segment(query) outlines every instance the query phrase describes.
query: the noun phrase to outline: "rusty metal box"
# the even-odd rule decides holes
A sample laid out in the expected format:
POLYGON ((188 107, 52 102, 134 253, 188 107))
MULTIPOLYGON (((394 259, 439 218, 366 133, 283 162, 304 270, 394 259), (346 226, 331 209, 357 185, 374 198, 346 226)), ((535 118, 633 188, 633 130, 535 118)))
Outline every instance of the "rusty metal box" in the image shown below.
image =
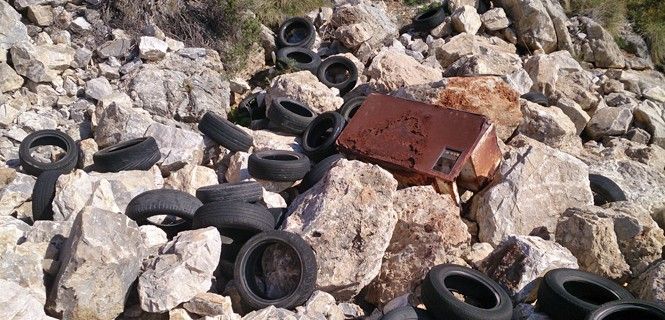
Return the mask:
POLYGON ((391 171, 401 183, 409 185, 419 185, 432 184, 441 192, 457 194, 457 186, 467 190, 478 191, 488 182, 500 164, 501 156, 494 127, 485 116, 473 113, 377 94, 371 94, 355 114, 336 142, 340 150, 351 158, 376 163, 391 171))

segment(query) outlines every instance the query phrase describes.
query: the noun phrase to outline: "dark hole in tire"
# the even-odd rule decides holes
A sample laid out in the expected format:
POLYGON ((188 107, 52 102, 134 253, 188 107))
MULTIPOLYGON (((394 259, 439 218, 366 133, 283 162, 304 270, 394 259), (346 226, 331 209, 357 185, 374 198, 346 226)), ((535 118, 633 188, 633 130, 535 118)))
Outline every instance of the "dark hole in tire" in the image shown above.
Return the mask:
POLYGON ((434 8, 436 9, 431 9, 420 15, 417 20, 423 20, 431 17, 435 15, 439 10, 439 8, 434 8))
POLYGON ((306 24, 302 22, 294 22, 285 28, 285 40, 289 43, 298 43, 306 39, 309 32, 306 24))
POLYGON ((292 52, 286 55, 288 56, 286 57, 297 62, 297 63, 308 64, 306 63, 311 63, 313 60, 311 56, 303 52, 299 52, 295 51, 297 52, 292 52))
POLYGON ((564 289, 569 293, 579 299, 591 304, 598 305, 602 305, 602 304, 620 299, 621 298, 609 290, 599 285, 590 282, 582 281, 566 281, 563 285, 564 289))
POLYGON ((277 242, 267 242, 256 249, 248 259, 246 271, 247 279, 247 283, 252 292, 263 299, 272 300, 277 300, 291 295, 296 292, 300 281, 302 272, 300 259, 294 249, 284 244, 277 242))
POLYGON ((311 111, 300 105, 292 102, 286 101, 282 101, 281 104, 284 108, 300 116, 307 117, 311 117, 314 115, 311 111))
POLYGON ((289 161, 298 160, 298 157, 288 154, 276 154, 272 155, 268 155, 263 157, 263 158, 268 160, 285 161, 289 161))
POLYGON ((663 315, 654 311, 645 309, 638 307, 634 307, 634 308, 612 312, 599 319, 606 320, 625 320, 648 319, 652 319, 654 320, 659 319, 663 319, 663 315))
POLYGON ((326 69, 324 75, 326 80, 332 83, 337 84, 342 83, 346 81, 351 78, 351 73, 346 65, 339 63, 333 63, 326 69))
POLYGON ((464 297, 464 300, 457 298, 466 303, 482 309, 490 309, 495 307, 500 303, 496 293, 488 287, 476 279, 462 275, 453 274, 444 279, 444 283, 451 293, 460 295, 464 297))
POLYGON ((313 127, 311 131, 308 136, 307 143, 310 147, 316 148, 324 144, 329 137, 331 136, 333 129, 334 124, 334 120, 330 119, 323 119, 317 126, 313 127))
POLYGON ((246 108, 238 108, 235 115, 234 122, 243 126, 247 127, 251 124, 252 118, 252 116, 250 110, 246 108))

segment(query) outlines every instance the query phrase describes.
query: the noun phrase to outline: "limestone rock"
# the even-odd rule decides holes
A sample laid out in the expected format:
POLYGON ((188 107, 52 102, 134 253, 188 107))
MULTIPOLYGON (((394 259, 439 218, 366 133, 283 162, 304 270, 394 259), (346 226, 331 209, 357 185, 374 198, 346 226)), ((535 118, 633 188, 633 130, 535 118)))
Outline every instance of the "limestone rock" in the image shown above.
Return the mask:
POLYGON ((538 286, 538 281, 547 271, 558 268, 578 268, 577 260, 569 250, 555 242, 532 236, 510 236, 500 243, 498 247, 485 259, 480 264, 480 270, 509 290, 509 294, 517 301, 525 299, 533 301, 535 297, 535 292, 538 286))
POLYGON ((162 247, 158 256, 148 261, 143 274, 139 277, 138 286, 139 297, 142 310, 149 312, 165 312, 175 307, 181 303, 189 301, 198 294, 208 291, 212 284, 213 273, 219 262, 222 244, 220 235, 215 227, 181 232, 171 241, 162 247))
POLYGON ((28 293, 38 300, 42 306, 46 301, 46 289, 44 283, 44 274, 42 270, 42 261, 46 248, 46 244, 25 243, 18 245, 15 243, 0 244, 0 279, 11 281, 26 289, 28 293))
POLYGON ((591 50, 593 50, 593 62, 597 68, 623 68, 625 65, 625 61, 623 53, 614 39, 614 37, 599 24, 590 19, 579 19, 583 21, 584 31, 586 32, 591 50))
POLYGON ((195 195, 197 189, 204 186, 214 185, 219 183, 217 173, 213 169, 206 167, 195 165, 188 165, 179 170, 171 173, 171 174, 165 181, 165 187, 182 191, 195 195))
POLYGON ((51 276, 56 276, 59 270, 61 262, 60 252, 68 237, 72 226, 72 221, 36 221, 31 229, 25 234, 25 241, 28 243, 40 244, 39 252, 42 260, 41 263, 43 272, 51 276))
MULTIPOLYGON (((0 53, 2 53, 9 49, 14 45, 23 42, 29 42, 30 38, 27 32, 27 28, 21 21, 21 16, 10 4, 3 0, 0 0, 0 30, 3 30, 0 34, 0 53)), ((0 61, 4 61, 1 57, 0 61)))
POLYGON ((50 293, 47 309, 68 319, 113 319, 123 312, 126 298, 132 285, 140 273, 141 261, 145 251, 137 224, 124 215, 93 208, 86 208, 77 216, 67 241, 62 249, 61 257, 62 265, 50 293))
POLYGON ((603 213, 602 209, 591 206, 567 209, 562 216, 556 228, 556 241, 571 251, 577 257, 580 269, 613 279, 621 279, 627 276, 629 272, 629 266, 625 261, 619 247, 614 229, 614 220, 603 213))
POLYGON ((294 312, 284 309, 280 308, 276 308, 276 307, 272 305, 262 310, 253 311, 246 315, 241 319, 246 320, 267 320, 271 319, 292 320, 297 320, 296 314, 294 312))
POLYGON ((225 173, 225 178, 227 182, 234 183, 251 179, 248 170, 248 161, 250 154, 243 152, 235 152, 229 159, 228 168, 225 173))
POLYGON ((509 235, 528 235, 534 228, 545 227, 551 232, 555 229, 559 217, 567 208, 592 204, 593 199, 589 184, 588 166, 579 160, 567 154, 527 138, 517 137, 510 142, 511 149, 507 152, 492 184, 475 196, 472 201, 471 213, 479 224, 479 241, 497 244, 509 235))
POLYGON ((145 248, 150 251, 150 253, 157 252, 160 247, 168 242, 167 236, 165 232, 157 226, 151 225, 144 225, 139 227, 139 229, 145 248))
POLYGON ((0 279, 0 305, 3 305, 0 309, 0 318, 5 319, 45 320, 50 319, 55 319, 46 315, 44 311, 43 304, 36 298, 30 294, 29 290, 11 281, 0 279))
POLYGON ((490 10, 489 10, 481 15, 482 24, 487 30, 492 31, 496 31, 507 28, 510 24, 510 20, 507 17, 505 11, 501 8, 495 8, 490 10))
POLYGON ((16 172, 11 181, 0 190, 0 216, 5 216, 12 215, 22 205, 31 199, 32 193, 36 179, 36 177, 16 172))
POLYGON ((581 140, 577 134, 575 124, 565 115, 561 109, 552 107, 544 107, 534 103, 521 99, 522 111, 524 118, 518 129, 519 132, 529 137, 539 141, 551 147, 568 151, 581 148, 581 140))
POLYGON ((3 62, 0 62, 0 78, 4 80, 0 84, 0 93, 10 92, 15 90, 20 89, 24 82, 23 78, 16 73, 9 65, 3 62))
POLYGON ((542 50, 548 53, 556 50, 558 45, 557 32, 547 7, 543 3, 541 0, 529 0, 525 1, 515 0, 499 0, 496 4, 504 9, 509 18, 514 22, 519 41, 527 46, 532 50, 542 50))
POLYGON ((646 300, 654 300, 663 303, 665 302, 665 261, 660 261, 643 273, 629 284, 629 288, 636 296, 638 298, 646 300))
POLYGON ((596 111, 591 118, 585 129, 586 133, 593 139, 600 139, 607 136, 615 136, 622 135, 626 133, 633 119, 633 114, 629 108, 619 107, 606 107, 596 111))
POLYGON ((245 131, 251 135, 253 139, 253 151, 255 152, 269 150, 283 150, 299 152, 303 152, 302 148, 298 141, 298 137, 282 135, 265 130, 252 130, 246 129, 245 131))
POLYGON ((33 5, 28 7, 27 14, 29 20, 39 26, 44 27, 49 26, 54 23, 54 18, 51 6, 39 5, 33 5))
POLYGON ((591 118, 582 108, 577 102, 567 98, 563 97, 557 101, 555 107, 560 108, 567 117, 572 121, 575 126, 576 130, 576 135, 580 135, 583 131, 587 124, 591 118))
POLYGON ((638 105, 638 106, 634 111, 635 122, 643 126, 651 134, 653 143, 661 147, 665 148, 665 107, 661 104, 650 101, 644 101, 638 105))
POLYGON ((281 75, 277 77, 273 80, 265 98, 265 101, 268 107, 274 98, 288 98, 302 103, 319 113, 330 111, 336 111, 343 103, 343 99, 338 96, 339 93, 337 89, 331 89, 317 80, 319 79, 307 70, 293 73, 281 75))
POLYGON ((76 50, 69 46, 60 44, 58 45, 33 45, 29 43, 21 43, 13 46, 10 51, 13 65, 16 72, 34 82, 53 82, 62 72, 70 67, 74 61, 76 50))
POLYGON ((432 44, 430 51, 430 55, 435 55, 442 67, 446 68, 462 57, 470 55, 485 54, 492 55, 496 53, 501 52, 512 54, 516 53, 516 49, 514 45, 508 43, 496 37, 489 38, 463 33, 450 39, 449 41, 438 44, 432 44))
POLYGON ((404 86, 409 86, 423 84, 438 81, 442 79, 442 73, 438 70, 421 64, 413 58, 405 54, 389 48, 385 48, 378 53, 365 73, 371 78, 370 85, 378 91, 387 93, 404 86))
POLYGON ((466 5, 455 10, 452 15, 452 25, 455 31, 461 33, 476 34, 482 25, 481 18, 477 11, 475 7, 466 5))
POLYGON ((154 37, 146 36, 140 37, 139 48, 140 56, 142 59, 155 61, 164 58, 168 49, 168 44, 162 40, 154 37))
POLYGON ((303 316, 303 318, 311 317, 314 318, 325 317, 326 319, 337 320, 345 319, 345 315, 341 309, 336 303, 335 298, 331 295, 322 291, 315 291, 305 303, 303 307, 297 307, 298 314, 303 316))
POLYGON ((105 77, 101 77, 90 80, 86 83, 86 87, 85 92, 87 96, 95 100, 100 100, 110 94, 113 93, 113 89, 110 83, 105 77))
POLYGON ((15 218, 10 216, 0 216, 0 246, 4 246, 6 245, 13 246, 17 245, 25 240, 25 236, 27 232, 31 229, 29 225, 21 220, 15 218))
POLYGON ((98 124, 94 131, 95 133, 95 140, 101 149, 120 142, 136 138, 142 137, 150 125, 154 123, 149 114, 145 111, 138 108, 125 107, 115 103, 103 110, 99 119, 98 124))
POLYGON ((183 308, 192 313, 204 316, 209 316, 213 317, 218 315, 227 316, 227 319, 240 319, 241 317, 233 312, 231 304, 231 298, 212 293, 205 292, 197 294, 197 295, 189 301, 183 304, 183 308))
POLYGON ((162 155, 160 167, 163 169, 178 168, 187 164, 196 165, 201 164, 205 147, 202 135, 199 133, 185 129, 181 129, 173 126, 169 126, 158 123, 153 123, 146 129, 145 136, 154 136, 162 155))
POLYGON ((656 102, 665 103, 665 90, 663 87, 659 86, 655 86, 647 89, 642 92, 643 96, 651 100, 656 102))
POLYGON ((392 199, 397 187, 397 182, 391 174, 377 166, 356 161, 340 160, 320 183, 296 198, 289 208, 289 216, 284 225, 284 229, 301 235, 313 248, 317 255, 318 271, 317 284, 318 288, 332 294, 337 300, 347 300, 356 295, 379 274, 383 256, 388 245, 397 220, 397 214, 393 208, 392 199), (346 221, 342 224, 337 222, 346 221))
POLYGON ((382 305, 400 295, 413 292, 429 269, 434 266, 445 263, 459 263, 463 250, 469 245, 471 238, 466 226, 460 216, 460 209, 450 196, 438 194, 432 186, 419 186, 398 190, 393 200, 393 206, 398 215, 398 220, 389 245, 384 256, 380 274, 368 287, 366 300, 377 305, 382 305))

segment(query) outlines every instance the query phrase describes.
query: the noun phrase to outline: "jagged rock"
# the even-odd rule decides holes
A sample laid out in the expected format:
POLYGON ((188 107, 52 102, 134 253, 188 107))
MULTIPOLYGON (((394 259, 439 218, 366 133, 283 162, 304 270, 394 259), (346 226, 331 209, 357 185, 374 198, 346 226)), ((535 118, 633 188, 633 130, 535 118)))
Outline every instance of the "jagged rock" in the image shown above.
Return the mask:
POLYGON ((158 123, 152 123, 146 130, 144 136, 151 136, 155 138, 162 156, 160 163, 160 167, 164 170, 169 170, 182 167, 187 164, 197 165, 202 163, 205 146, 203 138, 200 133, 188 130, 165 125, 158 123))
POLYGON ((478 242, 473 244, 465 253, 463 257, 467 263, 475 268, 479 267, 481 262, 491 254, 495 250, 491 244, 482 242, 478 242))
POLYGON ((60 250, 69 236, 72 225, 72 221, 36 221, 33 226, 26 234, 24 241, 41 245, 39 252, 42 258, 41 265, 44 273, 52 276, 56 276, 59 270, 61 262, 60 259, 60 250))
POLYGON ((140 37, 139 46, 139 52, 142 59, 154 61, 164 58, 168 49, 168 44, 164 41, 154 37, 146 36, 140 37))
POLYGON ((587 59, 586 61, 594 63, 595 66, 599 68, 623 68, 625 65, 625 61, 623 53, 614 39, 614 37, 599 24, 591 19, 584 17, 578 17, 583 30, 587 35, 588 42, 590 47, 593 52, 592 59, 587 59))
POLYGON ((452 27, 452 21, 450 17, 451 16, 447 16, 442 23, 430 31, 430 35, 435 38, 440 39, 446 38, 451 35, 452 35, 453 32, 452 27))
POLYGON ((452 15, 452 25, 454 30, 460 33, 476 34, 482 25, 481 18, 477 11, 475 7, 466 5, 455 10, 452 15))
POLYGON ((42 302, 41 302, 31 294, 29 290, 11 281, 0 279, 0 305, 3 305, 0 309, 0 318, 5 319, 45 320, 52 319, 56 319, 50 317, 45 314, 42 302))
POLYGON ((563 97, 558 100, 555 106, 556 107, 562 110, 565 115, 572 121, 575 126, 576 130, 576 135, 580 135, 583 131, 587 124, 591 118, 582 108, 578 103, 568 98, 563 97))
POLYGON ((94 139, 90 138, 88 139, 82 140, 78 142, 79 150, 79 161, 78 168, 84 169, 94 164, 94 160, 93 157, 94 153, 98 152, 99 148, 97 144, 94 139))
POLYGON ((507 17, 505 11, 501 8, 494 8, 489 10, 481 15, 482 24, 487 30, 492 31, 496 31, 507 28, 510 24, 510 20, 507 17))
POLYGON ((298 315, 303 317, 304 319, 311 318, 322 318, 333 320, 342 320, 346 318, 342 310, 338 306, 333 296, 325 292, 316 290, 303 306, 297 308, 298 315))
POLYGON ((86 173, 81 170, 77 170, 72 173, 60 176, 56 184, 56 189, 53 204, 54 220, 72 220, 83 210, 88 206, 115 212, 125 212, 126 207, 131 200, 140 193, 163 187, 163 181, 160 170, 156 167, 148 171, 123 171, 116 173, 86 173))
POLYGON ((635 122, 643 126, 651 134, 653 143, 661 147, 665 148, 665 107, 661 104, 650 101, 642 101, 634 111, 635 122))
POLYGON ((235 152, 229 159, 228 168, 225 173, 225 177, 226 181, 233 183, 247 180, 252 179, 248 171, 248 161, 250 154, 243 152, 235 152))
POLYGON ((151 253, 157 254, 159 248, 167 243, 168 241, 166 233, 163 230, 156 226, 150 225, 145 225, 138 227, 145 247, 151 253))
POLYGON ((253 151, 255 152, 267 150, 286 150, 298 152, 303 152, 301 145, 298 142, 298 137, 282 135, 265 130, 251 130, 241 127, 242 129, 253 137, 253 151))
POLYGON ((665 261, 660 261, 652 266, 637 278, 631 281, 628 288, 640 299, 649 300, 654 300, 665 304, 665 261))
POLYGON ((77 216, 67 241, 63 246, 61 256, 62 265, 50 293, 47 308, 52 312, 68 319, 113 319, 123 312, 125 300, 132 285, 140 273, 141 261, 145 251, 137 224, 124 215, 93 208, 86 208, 77 216))
POLYGON ((46 244, 24 243, 19 245, 15 242, 0 243, 0 279, 11 281, 28 290, 29 294, 38 300, 42 306, 46 301, 46 289, 44 283, 44 274, 42 270, 42 260, 47 246, 46 244))
POLYGON ((134 108, 123 106, 117 103, 114 103, 104 109, 99 118, 98 124, 94 131, 95 135, 95 140, 101 149, 120 142, 136 138, 142 137, 150 125, 154 123, 148 112, 139 108, 134 108))
POLYGON ((382 305, 400 295, 413 292, 431 267, 445 263, 460 263, 462 253, 469 244, 472 238, 460 216, 460 210, 451 196, 438 194, 432 186, 420 186, 398 190, 393 199, 393 206, 398 215, 398 220, 390 243, 383 258, 380 275, 368 286, 366 300, 377 305, 382 305))
POLYGON ((11 181, 0 190, 0 216, 6 216, 14 214, 22 205, 31 199, 32 193, 36 179, 35 177, 28 175, 16 172, 11 181))
POLYGON ((588 166, 579 160, 567 154, 525 137, 516 137, 510 142, 511 149, 507 152, 492 184, 474 196, 472 201, 471 212, 479 226, 479 241, 499 244, 507 235, 527 235, 536 228, 545 227, 552 232, 555 228, 559 217, 567 208, 592 204, 593 199, 589 184, 588 166))
MULTIPOLYGON (((530 0, 526 1, 514 0, 499 0, 496 4, 504 9, 509 18, 514 22, 514 27, 520 42, 527 46, 530 50, 542 50, 547 53, 551 52, 556 50, 560 43, 565 43, 570 42, 570 36, 565 25, 567 21, 563 8, 556 1, 544 0, 530 0)), ((564 47, 559 49, 568 49, 564 47)))
POLYGON ((272 305, 264 309, 253 311, 246 315, 241 319, 246 320, 268 320, 273 319, 290 320, 294 320, 298 319, 295 313, 291 311, 285 309, 277 308, 272 305))
MULTIPOLYGON (((0 53, 3 53, 14 45, 19 43, 31 41, 26 27, 21 21, 21 15, 9 4, 5 0, 0 0, 0 30, 3 30, 0 34, 0 53)), ((0 61, 5 61, 2 57, 0 61)))
POLYGON ((629 266, 625 261, 618 244, 615 229, 614 220, 604 212, 602 208, 591 206, 583 206, 578 208, 570 208, 565 211, 556 228, 556 241, 571 251, 577 258, 581 269, 613 279, 622 279, 629 274, 629 266))
POLYGON ((664 87, 657 86, 656 87, 652 87, 645 90, 642 93, 644 97, 651 100, 656 102, 665 103, 665 89, 662 88, 664 87))
POLYGON ((115 35, 113 40, 110 40, 98 47, 96 51, 100 58, 105 59, 112 57, 121 58, 128 54, 131 48, 132 44, 130 37, 125 37, 121 35, 115 35))
POLYGON ((396 37, 398 33, 398 28, 391 16, 387 11, 386 5, 382 3, 373 3, 369 1, 362 0, 354 3, 348 3, 342 6, 335 7, 331 21, 331 25, 335 29, 335 36, 345 47, 350 48, 356 51, 356 55, 364 64, 366 62, 389 41, 396 37))
POLYGON ((197 189, 204 186, 214 185, 219 183, 217 173, 213 169, 201 166, 188 164, 181 169, 172 173, 164 182, 165 187, 182 191, 195 195, 197 189))
POLYGON ((85 92, 87 96, 95 100, 101 100, 105 97, 113 93, 113 89, 111 85, 108 80, 104 77, 99 77, 86 82, 86 87, 85 92))
POLYGON ((338 96, 338 90, 329 88, 318 80, 318 78, 308 71, 297 72, 281 75, 272 80, 271 85, 264 100, 269 107, 273 99, 283 97, 298 101, 306 105, 317 112, 335 111, 344 103, 343 99, 338 96))
POLYGON ((435 55, 442 67, 446 68, 462 57, 470 55, 485 54, 492 55, 500 52, 512 54, 516 53, 515 46, 504 41, 497 37, 487 38, 466 33, 462 33, 452 38, 446 42, 435 42, 430 47, 430 55, 435 55))
POLYGON ((233 312, 231 302, 231 298, 212 293, 205 292, 197 294, 194 298, 183 304, 183 308, 192 313, 204 316, 225 316, 229 319, 240 319, 241 317, 233 312))
POLYGON ((181 232, 171 241, 160 249, 160 254, 147 262, 144 273, 139 277, 138 286, 139 297, 142 310, 149 312, 165 312, 184 302, 189 301, 198 294, 208 291, 212 284, 213 273, 219 262, 222 244, 220 235, 215 227, 181 232))
POLYGON ((405 87, 396 92, 396 96, 455 109, 482 114, 488 117, 497 127, 497 134, 500 139, 504 140, 511 136, 514 130, 520 123, 523 117, 520 107, 518 93, 514 90, 499 77, 491 76, 484 76, 480 77, 464 77, 446 78, 441 81, 428 84, 405 87))
MULTIPOLYGON (((526 72, 522 67, 522 62, 518 54, 497 51, 490 54, 484 54, 480 53, 461 57, 451 65, 447 69, 443 74, 446 76, 490 75, 510 75, 520 72, 526 72)), ((529 82, 525 89, 528 92, 533 84, 527 73, 526 78, 529 82)))
POLYGON ((370 85, 377 90, 383 92, 390 92, 405 86, 410 86, 438 81, 443 78, 442 74, 439 70, 422 65, 415 59, 405 54, 393 49, 385 48, 378 53, 365 73, 371 78, 370 85))
POLYGON ((30 229, 30 225, 20 220, 10 216, 0 216, 0 246, 13 246, 17 245, 25 240, 25 235, 30 229))
POLYGON ((632 142, 623 138, 613 138, 603 142, 606 148, 596 151, 601 157, 619 159, 628 159, 646 164, 647 165, 656 168, 665 168, 665 149, 655 145, 648 146, 644 144, 632 142))
POLYGON ((585 131, 592 139, 600 139, 607 136, 618 136, 626 133, 633 119, 633 114, 629 108, 619 107, 606 107, 596 111, 591 118, 586 127, 585 131))
POLYGON ((578 135, 575 125, 568 116, 565 115, 561 109, 552 107, 544 107, 534 103, 525 100, 521 100, 522 110, 524 116, 523 120, 518 128, 519 132, 531 138, 539 141, 551 147, 568 151, 581 149, 582 145, 581 140, 578 135))
POLYGON ((481 262, 479 270, 486 274, 506 288, 515 301, 534 301, 539 280, 547 271, 558 268, 578 268, 577 260, 569 250, 553 241, 549 241, 533 236, 510 236, 499 244, 497 248, 485 259, 481 262))
POLYGON ((392 199, 397 187, 397 182, 391 174, 377 166, 356 161, 339 160, 322 181, 306 192, 297 197, 289 208, 289 216, 284 225, 284 229, 301 235, 313 248, 317 255, 318 271, 317 284, 318 288, 332 294, 337 300, 347 300, 356 295, 379 274, 382 259, 397 221, 397 214, 393 208, 392 199), (346 221, 342 224, 337 222, 346 221))
POLYGON ((647 145, 651 139, 651 135, 645 130, 640 128, 631 128, 624 136, 625 138, 633 142, 640 144, 647 145))
POLYGON ((0 78, 4 80, 0 84, 0 93, 10 92, 15 90, 20 89, 24 82, 23 78, 16 73, 9 65, 3 62, 0 62, 0 78))
POLYGON ((69 46, 65 45, 33 45, 25 42, 12 46, 10 52, 13 65, 16 72, 34 82, 52 82, 65 70, 69 68, 74 62, 76 50, 69 46))
POLYGON ((28 19, 35 24, 42 27, 50 26, 54 21, 54 17, 52 11, 52 7, 50 6, 37 5, 33 5, 28 7, 27 12, 28 19))

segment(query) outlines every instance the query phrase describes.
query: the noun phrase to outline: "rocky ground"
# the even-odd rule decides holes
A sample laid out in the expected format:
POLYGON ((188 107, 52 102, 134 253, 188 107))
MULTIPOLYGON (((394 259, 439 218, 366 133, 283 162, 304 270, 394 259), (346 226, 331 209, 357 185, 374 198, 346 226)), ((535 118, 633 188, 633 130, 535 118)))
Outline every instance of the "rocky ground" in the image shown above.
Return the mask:
MULTIPOLYGON (((308 71, 280 74, 271 67, 270 55, 275 49, 274 33, 265 25, 245 76, 228 75, 217 51, 190 47, 153 27, 140 36, 106 26, 94 0, 0 0, 0 319, 198 319, 321 319, 380 318, 383 313, 405 304, 419 305, 419 283, 430 268, 441 263, 468 265, 487 274, 508 290, 516 307, 515 319, 544 319, 531 308, 538 279, 549 269, 567 267, 593 272, 627 286, 637 297, 665 302, 663 247, 665 236, 665 76, 654 69, 645 42, 637 35, 629 37, 631 52, 622 51, 603 27, 587 17, 567 17, 557 0, 448 0, 451 15, 431 32, 418 33, 398 22, 394 6, 365 0, 336 0, 332 6, 308 14, 319 30, 314 50, 325 56, 342 54, 354 60, 361 74, 352 95, 378 92, 487 115, 496 126, 504 159, 491 184, 478 193, 464 192, 461 203, 429 186, 402 187, 389 172, 376 165, 342 159, 321 183, 294 199, 288 195, 292 184, 261 182, 268 207, 285 209, 289 216, 281 228, 301 235, 314 248, 319 269, 316 291, 304 305, 291 311, 273 307, 244 314, 231 283, 222 288, 214 274, 225 245, 214 227, 183 232, 170 241, 160 228, 138 225, 123 214, 133 197, 147 190, 170 188, 194 194, 199 186, 248 180, 248 152, 230 152, 202 135, 195 126, 207 110, 226 115, 250 92, 267 91, 267 101, 281 96, 299 100, 319 112, 337 110, 344 102, 337 89, 329 89, 308 71), (42 129, 58 129, 70 135, 81 147, 77 170, 58 179, 53 202, 54 221, 33 221, 31 199, 36 178, 23 171, 18 160, 19 143, 29 134, 42 129), (93 152, 119 142, 145 136, 155 137, 162 159, 151 170, 102 173, 91 171, 93 152), (598 206, 590 187, 589 173, 609 177, 624 191, 626 200, 598 206), (270 75, 272 81, 263 88, 250 85, 256 72, 270 75), (518 97, 532 91, 543 93, 545 100, 541 105, 518 97)), ((298 137, 245 129, 254 139, 253 151, 272 149, 301 151, 298 137)), ((47 159, 57 157, 48 150, 40 154, 47 159)))

